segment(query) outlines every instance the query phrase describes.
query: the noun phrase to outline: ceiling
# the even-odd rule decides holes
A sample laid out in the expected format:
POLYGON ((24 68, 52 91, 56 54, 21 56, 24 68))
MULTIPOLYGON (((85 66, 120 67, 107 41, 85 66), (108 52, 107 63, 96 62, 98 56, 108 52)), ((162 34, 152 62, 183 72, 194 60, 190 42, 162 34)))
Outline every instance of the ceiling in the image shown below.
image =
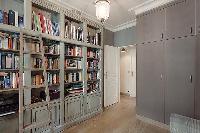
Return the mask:
MULTIPOLYGON (((135 16, 133 12, 129 11, 130 9, 142 4, 143 3, 149 0, 110 0, 111 4, 110 12, 110 16, 108 20, 106 21, 106 25, 112 28, 118 27, 118 26, 129 23, 129 22, 133 22, 134 19, 135 21, 135 16)), ((61 0, 61 2, 63 2, 69 6, 71 6, 71 7, 79 10, 85 13, 89 16, 93 18, 96 18, 95 13, 95 0, 61 0)))

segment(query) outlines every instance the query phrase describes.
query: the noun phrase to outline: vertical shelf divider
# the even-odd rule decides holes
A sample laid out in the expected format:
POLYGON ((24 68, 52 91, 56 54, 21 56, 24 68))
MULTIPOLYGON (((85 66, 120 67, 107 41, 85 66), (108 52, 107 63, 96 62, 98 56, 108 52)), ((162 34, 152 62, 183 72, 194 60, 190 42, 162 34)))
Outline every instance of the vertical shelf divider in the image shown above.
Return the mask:
POLYGON ((65 50, 65 46, 64 42, 60 42, 60 124, 63 125, 64 125, 64 119, 65 115, 64 114, 64 101, 65 103, 64 89, 65 85, 64 80, 65 79, 64 76, 65 73, 64 68, 65 60, 64 62, 65 58, 65 54, 64 56, 65 50))

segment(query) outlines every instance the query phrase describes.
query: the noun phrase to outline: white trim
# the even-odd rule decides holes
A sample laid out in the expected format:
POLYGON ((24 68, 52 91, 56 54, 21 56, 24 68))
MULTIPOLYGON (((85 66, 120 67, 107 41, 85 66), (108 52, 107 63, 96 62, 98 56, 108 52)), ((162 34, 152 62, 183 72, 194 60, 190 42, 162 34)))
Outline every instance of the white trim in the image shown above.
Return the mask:
POLYGON ((134 12, 136 15, 144 12, 149 10, 160 6, 170 2, 175 0, 149 0, 137 6, 133 7, 128 10, 130 12, 134 12))
POLYGON ((113 29, 113 32, 122 31, 120 30, 126 29, 131 27, 136 26, 136 20, 135 19, 130 21, 129 21, 125 23, 121 24, 117 26, 113 29))
POLYGON ((136 119, 137 119, 146 123, 156 126, 169 131, 170 129, 169 125, 167 125, 163 123, 156 121, 146 117, 136 114, 136 119))

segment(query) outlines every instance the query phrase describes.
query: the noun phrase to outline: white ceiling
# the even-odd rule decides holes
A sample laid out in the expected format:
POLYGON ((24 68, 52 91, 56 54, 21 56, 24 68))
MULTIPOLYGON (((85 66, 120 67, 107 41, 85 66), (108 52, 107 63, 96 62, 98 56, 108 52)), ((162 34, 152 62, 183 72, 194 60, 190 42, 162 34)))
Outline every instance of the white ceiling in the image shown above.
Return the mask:
MULTIPOLYGON (((148 0, 110 0, 111 4, 110 15, 109 19, 106 22, 106 24, 114 28, 125 23, 129 22, 136 19, 134 13, 128 10, 139 5, 143 3, 148 0)), ((83 12, 90 16, 95 17, 95 0, 61 0, 61 1, 66 3, 66 4, 83 12)))
MULTIPOLYGON (((136 24, 135 19, 135 15, 155 7, 159 6, 168 2, 172 1, 174 0, 109 0, 111 4, 110 15, 109 19, 108 19, 104 25, 108 29, 115 32, 135 25, 136 24)), ((62 3, 62 6, 64 6, 68 8, 75 9, 80 11, 88 17, 93 20, 97 21, 95 14, 95 1, 97 0, 56 0, 62 3)), ((54 1, 55 3, 55 0, 51 0, 49 1, 54 1)))

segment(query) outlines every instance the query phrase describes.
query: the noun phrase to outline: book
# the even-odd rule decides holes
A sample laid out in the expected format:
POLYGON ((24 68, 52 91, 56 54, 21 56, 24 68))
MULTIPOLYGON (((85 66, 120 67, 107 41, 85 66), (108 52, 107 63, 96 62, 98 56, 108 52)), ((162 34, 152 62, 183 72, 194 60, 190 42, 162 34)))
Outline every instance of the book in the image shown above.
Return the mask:
POLYGON ((15 26, 18 27, 19 25, 19 21, 18 18, 19 20, 18 13, 17 11, 16 11, 14 11, 15 19, 15 26))
POLYGON ((3 24, 8 24, 8 14, 6 10, 3 10, 3 24))
POLYGON ((59 23, 53 22, 52 25, 52 29, 54 37, 55 36, 59 36, 60 32, 60 28, 59 23))
POLYGON ((8 24, 11 25, 15 26, 15 11, 11 10, 9 10, 8 15, 8 24))
POLYGON ((24 26, 24 17, 22 16, 18 16, 18 27, 23 28, 24 26))
POLYGON ((4 15, 3 17, 3 12, 4 11, 0 10, 0 24, 3 24, 3 19, 4 15))
POLYGON ((6 63, 5 61, 6 65, 5 64, 6 68, 7 69, 12 69, 12 61, 13 57, 12 59, 12 54, 7 54, 5 58, 6 58, 6 63))

